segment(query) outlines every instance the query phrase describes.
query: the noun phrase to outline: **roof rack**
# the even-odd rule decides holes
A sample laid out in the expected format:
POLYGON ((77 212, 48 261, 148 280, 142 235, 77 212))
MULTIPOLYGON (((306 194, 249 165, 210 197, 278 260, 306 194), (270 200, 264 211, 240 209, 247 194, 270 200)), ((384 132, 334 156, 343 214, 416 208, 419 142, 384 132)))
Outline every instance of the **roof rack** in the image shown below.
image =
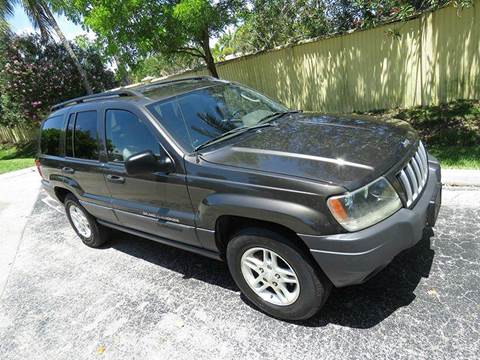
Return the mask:
POLYGON ((214 77, 205 75, 206 76, 195 76, 179 78, 171 79, 166 78, 164 79, 154 79, 140 85, 139 84, 139 88, 149 88, 157 86, 155 85, 161 86, 173 83, 187 81, 198 80, 196 81, 203 80, 210 80, 221 81, 221 80, 214 77))
POLYGON ((109 91, 92 95, 89 95, 72 99, 55 105, 51 107, 51 112, 56 111, 70 105, 78 104, 90 101, 96 100, 107 99, 112 97, 135 96, 141 96, 143 95, 133 90, 125 89, 120 89, 122 90, 109 91))

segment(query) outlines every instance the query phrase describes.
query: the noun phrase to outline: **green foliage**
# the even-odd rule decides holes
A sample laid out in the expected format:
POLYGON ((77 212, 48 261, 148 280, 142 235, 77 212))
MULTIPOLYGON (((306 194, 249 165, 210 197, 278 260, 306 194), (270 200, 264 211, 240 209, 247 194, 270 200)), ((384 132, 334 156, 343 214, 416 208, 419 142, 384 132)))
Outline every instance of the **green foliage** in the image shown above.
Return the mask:
POLYGON ((248 52, 248 49, 239 49, 243 42, 239 42, 235 36, 239 34, 237 30, 236 32, 227 32, 221 37, 217 41, 212 49, 212 53, 215 61, 224 61, 228 55, 232 55, 239 52, 248 52))
POLYGON ((325 34, 328 32, 327 10, 324 2, 312 0, 252 0, 244 10, 242 14, 244 21, 237 31, 240 32, 239 37, 243 39, 246 43, 244 46, 245 50, 254 50, 270 48, 292 42, 325 34))
POLYGON ((92 40, 86 35, 77 35, 73 40, 73 42, 77 48, 86 53, 91 53, 96 54, 104 65, 111 64, 113 63, 113 58, 107 53, 106 49, 106 45, 100 39, 96 39, 92 40))
POLYGON ((202 64, 199 58, 193 57, 180 53, 177 53, 167 56, 160 54, 153 55, 140 60, 132 68, 129 74, 131 82, 138 82, 147 77, 160 77, 183 71, 187 69, 199 68, 202 64))
POLYGON ((19 158, 33 158, 36 153, 37 141, 30 141, 28 142, 16 145, 0 145, 0 160, 9 160, 19 158))
POLYGON ((155 1, 143 0, 119 0, 115 1, 95 0, 78 0, 68 1, 56 0, 56 7, 63 10, 69 18, 78 22, 83 21, 84 25, 96 32, 106 44, 108 53, 117 57, 129 66, 133 67, 147 57, 160 54, 169 55, 176 53, 182 53, 204 60, 211 71, 216 72, 210 50, 209 43, 210 37, 217 35, 229 24, 233 21, 232 11, 237 1, 231 0, 210 1, 206 0, 181 0, 177 1, 159 0, 155 1))
POLYGON ((228 15, 224 13, 222 8, 216 7, 206 0, 182 0, 173 6, 172 11, 172 19, 175 23, 175 27, 181 27, 181 33, 186 37, 191 37, 193 40, 202 38, 204 31, 208 28, 213 36, 214 35, 222 30, 228 15))
POLYGON ((252 25, 249 23, 244 23, 233 31, 226 32, 219 38, 212 49, 212 53, 216 61, 224 61, 228 55, 243 54, 249 53, 258 50, 252 43, 251 28, 252 25))
POLYGON ((419 131, 421 136, 429 144, 436 146, 457 146, 464 147, 475 146, 480 147, 480 102, 471 100, 459 100, 447 104, 443 104, 436 106, 431 106, 417 107, 398 111, 394 116, 410 123, 413 127, 419 131))
MULTIPOLYGON (((50 107, 54 104, 74 97, 86 95, 81 80, 73 61, 63 45, 56 43, 51 40, 35 35, 21 36, 13 36, 8 34, 3 36, 1 43, 0 69, 0 125, 13 126, 23 123, 29 124, 37 122, 48 113, 50 107)), ((102 91, 116 86, 113 73, 105 68, 101 58, 93 48, 82 49, 72 44, 82 65, 88 73, 89 80, 95 91, 102 91)))
POLYGON ((379 110, 372 112, 365 112, 364 114, 387 118, 394 118, 404 120, 413 126, 419 133, 421 137, 428 145, 439 148, 442 147, 480 147, 480 101, 476 100, 458 100, 449 103, 430 106, 420 106, 407 109, 387 110, 379 110))

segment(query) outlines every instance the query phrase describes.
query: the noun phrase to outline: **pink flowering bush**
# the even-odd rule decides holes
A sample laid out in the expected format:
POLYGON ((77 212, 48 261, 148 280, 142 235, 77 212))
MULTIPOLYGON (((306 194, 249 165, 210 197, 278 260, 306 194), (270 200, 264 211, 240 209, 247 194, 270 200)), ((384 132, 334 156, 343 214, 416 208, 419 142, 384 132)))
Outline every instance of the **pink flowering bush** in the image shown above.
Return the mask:
MULTIPOLYGON (((76 67, 65 49, 62 45, 35 35, 20 36, 6 35, 0 40, 0 125, 9 126, 14 126, 21 123, 32 124, 37 123, 47 115, 51 106, 57 103, 86 94, 76 67)), ((82 49, 72 44, 73 49, 87 73, 94 92, 100 92, 117 86, 113 72, 107 69, 100 56, 93 48, 82 49)))

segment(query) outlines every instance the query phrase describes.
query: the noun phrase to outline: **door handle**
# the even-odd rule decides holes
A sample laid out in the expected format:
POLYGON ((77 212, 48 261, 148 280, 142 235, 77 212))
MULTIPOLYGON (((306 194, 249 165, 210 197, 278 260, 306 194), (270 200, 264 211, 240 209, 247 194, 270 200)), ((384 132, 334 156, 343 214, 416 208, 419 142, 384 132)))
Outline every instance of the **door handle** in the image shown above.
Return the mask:
POLYGON ((75 170, 69 167, 63 167, 62 170, 63 173, 70 174, 74 174, 75 170))
POLYGON ((114 175, 110 175, 110 174, 106 176, 107 180, 108 181, 114 183, 122 184, 125 183, 125 178, 121 176, 114 175))

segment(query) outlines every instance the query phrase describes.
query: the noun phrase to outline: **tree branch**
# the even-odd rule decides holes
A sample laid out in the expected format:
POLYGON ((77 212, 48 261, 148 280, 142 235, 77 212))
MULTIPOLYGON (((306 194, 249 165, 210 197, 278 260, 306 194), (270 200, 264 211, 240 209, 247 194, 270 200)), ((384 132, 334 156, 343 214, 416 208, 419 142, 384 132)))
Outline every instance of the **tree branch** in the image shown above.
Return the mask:
POLYGON ((194 56, 201 57, 205 57, 205 54, 204 54, 199 50, 195 48, 187 47, 182 47, 178 49, 179 51, 188 53, 194 56))
POLYGON ((190 50, 181 48, 174 51, 176 53, 181 53, 188 54, 188 55, 200 58, 205 59, 205 55, 204 55, 200 52, 198 50, 195 52, 194 52, 190 50))

